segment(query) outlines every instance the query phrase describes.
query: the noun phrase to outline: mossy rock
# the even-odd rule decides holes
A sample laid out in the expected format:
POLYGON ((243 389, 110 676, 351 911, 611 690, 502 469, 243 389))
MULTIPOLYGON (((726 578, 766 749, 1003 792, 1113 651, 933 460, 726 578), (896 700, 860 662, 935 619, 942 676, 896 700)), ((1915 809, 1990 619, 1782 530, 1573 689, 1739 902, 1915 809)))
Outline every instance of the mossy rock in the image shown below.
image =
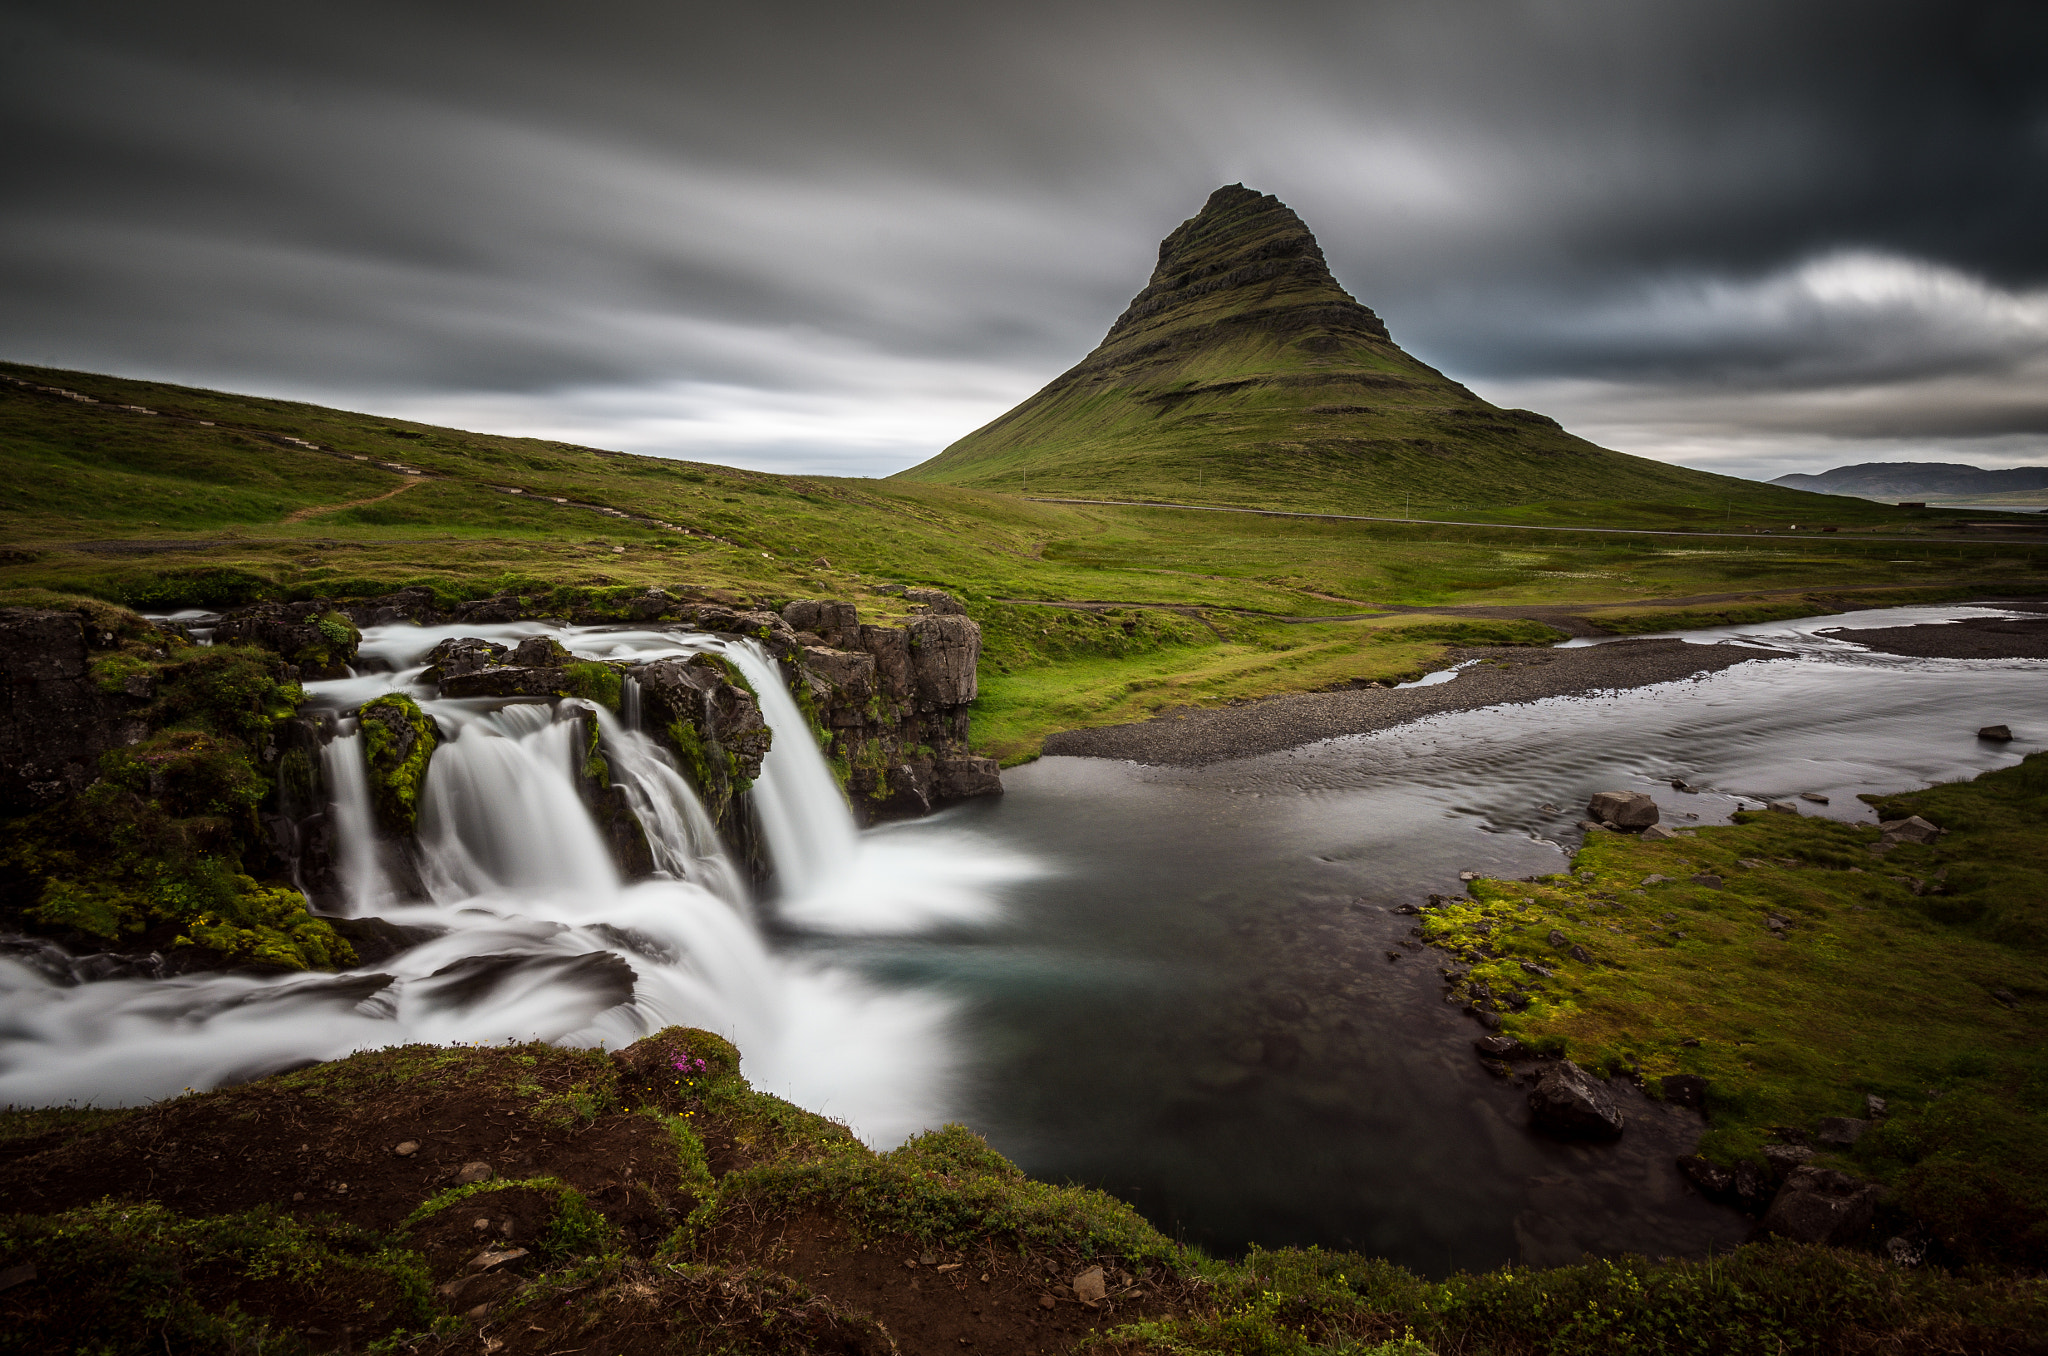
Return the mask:
POLYGON ((408 838, 417 831, 420 796, 431 757, 439 742, 437 727, 410 696, 393 692, 363 705, 360 714, 373 805, 380 825, 393 834, 408 838))

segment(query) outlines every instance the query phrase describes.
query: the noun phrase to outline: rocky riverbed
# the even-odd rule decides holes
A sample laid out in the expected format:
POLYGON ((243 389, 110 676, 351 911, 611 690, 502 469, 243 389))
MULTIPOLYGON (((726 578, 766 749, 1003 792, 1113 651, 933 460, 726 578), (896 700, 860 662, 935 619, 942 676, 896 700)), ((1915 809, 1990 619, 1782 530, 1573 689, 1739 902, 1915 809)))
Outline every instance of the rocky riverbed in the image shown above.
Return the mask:
POLYGON ((1455 681, 1408 688, 1365 688, 1281 696, 1222 708, 1171 711, 1146 722, 1056 733, 1045 740, 1045 754, 1125 759, 1156 765, 1197 766, 1293 748, 1321 740, 1385 729, 1425 716, 1680 681, 1750 662, 1792 658, 1788 651, 1693 645, 1675 639, 1621 641, 1582 648, 1473 647, 1450 650, 1451 661, 1461 666, 1455 681))

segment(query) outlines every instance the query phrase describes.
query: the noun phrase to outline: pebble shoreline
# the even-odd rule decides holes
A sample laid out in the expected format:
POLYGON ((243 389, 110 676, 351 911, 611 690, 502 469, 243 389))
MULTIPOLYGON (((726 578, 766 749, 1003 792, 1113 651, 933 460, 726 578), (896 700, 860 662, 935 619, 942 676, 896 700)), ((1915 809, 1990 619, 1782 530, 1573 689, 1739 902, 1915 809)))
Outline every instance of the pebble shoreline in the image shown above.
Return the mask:
POLYGON ((1283 750, 1324 739, 1377 731, 1433 714, 1681 681, 1744 663, 1795 658, 1784 651, 1646 638, 1567 649, 1523 647, 1460 647, 1448 652, 1452 662, 1479 660, 1451 682, 1405 689, 1366 688, 1283 695, 1223 708, 1171 710, 1145 722, 1058 732, 1046 738, 1043 754, 1129 760, 1152 765, 1195 766, 1283 750))

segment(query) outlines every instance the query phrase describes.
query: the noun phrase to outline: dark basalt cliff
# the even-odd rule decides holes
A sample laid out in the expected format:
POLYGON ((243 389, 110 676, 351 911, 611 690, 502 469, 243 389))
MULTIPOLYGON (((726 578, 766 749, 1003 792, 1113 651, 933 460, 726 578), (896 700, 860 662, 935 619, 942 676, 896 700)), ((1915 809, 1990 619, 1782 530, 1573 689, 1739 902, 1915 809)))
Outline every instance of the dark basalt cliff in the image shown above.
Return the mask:
MULTIPOLYGON (((365 600, 257 604, 225 615, 204 647, 175 625, 152 626, 127 610, 82 601, 74 608, 0 609, 0 934, 15 934, 5 944, 67 980, 230 966, 295 969, 369 960, 407 942, 374 920, 313 918, 306 910, 341 900, 321 751, 337 731, 333 716, 298 712, 299 681, 344 673, 356 660, 362 625, 496 623, 534 617, 527 602, 509 595, 442 608, 425 589, 365 600)), ((697 602, 653 590, 577 622, 668 626, 757 642, 772 658, 862 821, 925 813, 946 802, 1002 792, 996 762, 967 752, 968 704, 974 700, 981 631, 949 594, 911 590, 915 614, 902 625, 863 624, 851 602, 803 599, 774 611, 742 603, 697 602)), ((637 684, 642 727, 667 747, 739 861, 760 881, 769 871, 748 793, 775 738, 745 677, 712 653, 643 663, 579 661, 547 635, 509 646, 458 634, 432 650, 425 679, 449 697, 591 701, 619 712, 626 681, 637 684)), ((439 739, 434 722, 408 696, 395 692, 363 707, 366 761, 386 869, 402 892, 418 888, 415 805, 439 739)), ((650 849, 607 765, 596 720, 584 717, 579 790, 624 877, 652 873, 650 849)))

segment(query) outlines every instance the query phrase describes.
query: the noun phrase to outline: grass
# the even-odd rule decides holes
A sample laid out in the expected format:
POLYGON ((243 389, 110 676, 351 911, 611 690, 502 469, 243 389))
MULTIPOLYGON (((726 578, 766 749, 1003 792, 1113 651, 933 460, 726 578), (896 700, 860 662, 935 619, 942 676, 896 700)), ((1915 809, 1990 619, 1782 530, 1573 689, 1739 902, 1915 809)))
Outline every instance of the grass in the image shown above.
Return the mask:
POLYGON ((1660 842, 1593 833, 1566 873, 1529 881, 1474 881, 1468 900, 1427 911, 1423 936, 1471 963, 1454 982, 1467 999, 1501 1011, 1505 1033, 1604 1073, 1641 1077, 1653 1091, 1666 1074, 1704 1076, 1711 1122, 1700 1152, 1730 1164, 1826 1116, 1864 1117, 1866 1095, 1886 1099, 1890 1117, 1851 1150, 1820 1160, 1889 1184, 1904 1212, 1924 1222, 1957 1257, 2038 1266, 2048 1261, 2048 1176, 2032 1147, 2048 1141, 2048 1064, 2034 1015, 2048 998, 2048 754, 2007 769, 1881 802, 1885 818, 1917 813, 1951 831, 1931 846, 1902 845, 1875 856, 1876 828, 1766 811, 1660 842), (1570 959, 1566 947, 1583 947, 1591 962, 1570 959))
MULTIPOLYGON (((1609 617, 1608 604, 1670 610, 1661 600, 1727 594, 1725 606, 1830 608, 1872 591, 1927 590, 1926 596, 2044 587, 2048 549, 2018 541, 1948 541, 1938 530, 1959 515, 1791 492, 1805 521, 1839 520, 1845 530, 1825 537, 1677 538, 1347 522, 1035 503, 1015 494, 923 482, 791 477, 447 429, 289 402, 3 364, 0 374, 96 397, 93 406, 0 382, 0 440, 10 473, 0 484, 0 603, 86 596, 142 608, 226 607, 260 598, 351 597, 425 585, 449 601, 513 590, 557 611, 658 586, 738 599, 853 598, 873 622, 905 614, 886 584, 934 585, 956 593, 985 628, 984 697, 976 725, 1005 757, 1024 757, 1050 729, 1149 710, 1123 683, 1174 682, 1166 701, 1218 702, 1429 666, 1442 650, 1360 652, 1387 663, 1353 674, 1343 649, 1371 627, 1332 622, 1322 631, 1280 624, 1279 618, 1330 618, 1390 607, 1528 606, 1609 617), (1041 602, 1122 604, 1137 612, 1108 617, 1035 608, 1041 602), (1910 542, 1864 540, 1879 530, 1910 542), (1056 713, 1042 699, 1068 693, 1056 713), (1073 696, 1075 677, 1096 697, 1073 696)), ((1719 528, 1745 519, 1644 495, 1517 505, 1470 486, 1472 498, 1441 507, 1447 516, 1527 524, 1719 528)), ((1294 508, 1334 508, 1343 496, 1304 478, 1274 490, 1294 508)))
MULTIPOLYGON (((111 1198, 43 1213, 0 1216, 0 1270, 32 1264, 35 1278, 0 1295, 13 1351, 323 1350, 342 1327, 368 1349, 545 1352, 577 1347, 785 1352, 885 1349, 872 1316, 834 1280, 878 1250, 886 1268, 921 1250, 976 1264, 963 1275, 1034 1291, 1096 1263, 1154 1296, 1134 1313, 1104 1316, 1085 1349, 1113 1353, 1214 1353, 1218 1356, 1417 1356, 1471 1354, 1715 1353, 2026 1350, 2048 1314, 2048 1289, 2037 1275, 1897 1268, 1853 1251, 1764 1243, 1701 1261, 1596 1260, 1544 1270, 1511 1267, 1432 1280, 1360 1254, 1284 1249, 1219 1260, 1160 1235, 1127 1204, 1097 1190, 1031 1180, 963 1127, 945 1127, 878 1155, 833 1123, 751 1089, 729 1044, 709 1033, 672 1028, 611 1057, 538 1045, 393 1048, 155 1105, 112 1124, 72 1121, 52 1181, 100 1159, 172 1140, 186 1165, 258 1159, 305 1138, 322 1154, 368 1125, 496 1126, 495 1149, 472 1137, 465 1152, 536 1155, 532 1176, 445 1190, 393 1157, 351 1163, 352 1196, 382 1199, 385 1224, 346 1221, 287 1200, 213 1215, 180 1212, 156 1194, 191 1190, 191 1166, 159 1179, 108 1175, 111 1198), (564 1096, 588 1105, 592 1135, 653 1116, 690 1161, 671 1187, 642 1159, 642 1187, 688 1217, 666 1237, 624 1230, 611 1212, 644 1208, 610 1186, 619 1164, 594 1158, 573 1129, 543 1131, 564 1096), (478 1247, 468 1216, 519 1214, 526 1259, 504 1272, 483 1307, 455 1284, 478 1247), (828 1249, 804 1280, 791 1265, 793 1239, 828 1249), (594 1171, 609 1189, 586 1194, 563 1178, 594 1171)), ((955 1303, 946 1284, 927 1288, 934 1314, 955 1303)), ((1010 1337, 1042 1346, 1044 1335, 1020 1324, 1010 1337)))

